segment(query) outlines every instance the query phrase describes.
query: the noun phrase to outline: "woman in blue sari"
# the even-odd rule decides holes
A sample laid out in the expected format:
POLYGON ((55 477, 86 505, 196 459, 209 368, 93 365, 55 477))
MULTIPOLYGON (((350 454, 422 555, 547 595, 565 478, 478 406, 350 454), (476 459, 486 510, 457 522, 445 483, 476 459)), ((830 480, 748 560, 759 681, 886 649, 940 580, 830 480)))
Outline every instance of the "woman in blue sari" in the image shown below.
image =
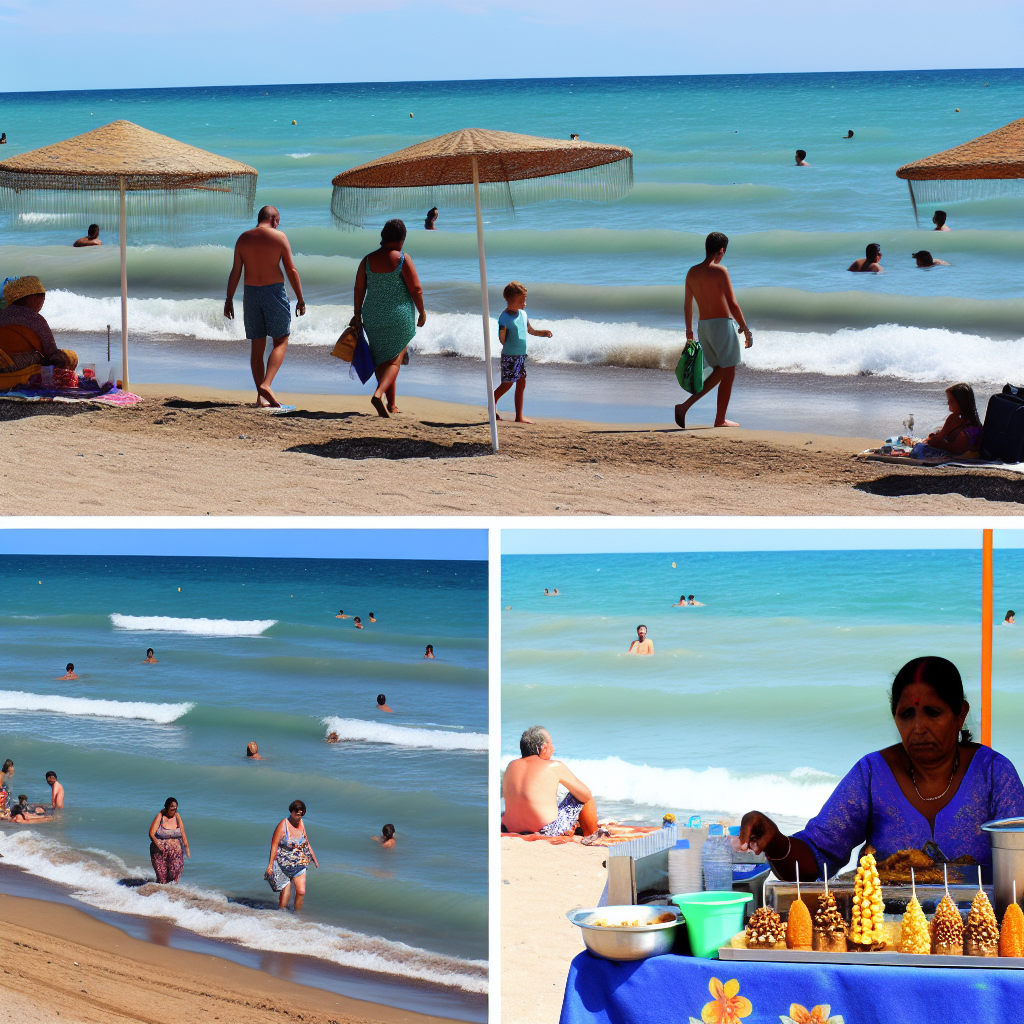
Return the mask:
POLYGON ((786 837, 769 817, 758 811, 748 812, 741 821, 740 843, 754 852, 765 854, 778 878, 794 880, 798 863, 802 879, 814 879, 841 870, 861 843, 871 843, 879 861, 900 850, 919 849, 932 840, 949 861, 966 856, 982 866, 984 876, 992 873, 990 843, 980 824, 990 820, 1024 815, 1024 787, 1011 761, 990 748, 973 742, 964 725, 969 709, 959 671, 949 660, 928 656, 909 661, 894 678, 889 705, 902 742, 863 757, 840 782, 820 812, 801 831, 786 837))

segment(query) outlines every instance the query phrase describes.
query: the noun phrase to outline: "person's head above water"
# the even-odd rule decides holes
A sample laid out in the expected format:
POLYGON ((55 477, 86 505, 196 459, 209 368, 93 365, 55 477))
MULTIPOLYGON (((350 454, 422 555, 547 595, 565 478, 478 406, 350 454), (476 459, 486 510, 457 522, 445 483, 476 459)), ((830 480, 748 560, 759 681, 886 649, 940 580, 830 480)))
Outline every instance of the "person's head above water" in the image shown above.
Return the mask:
POLYGON ((637 633, 639 638, 642 639, 647 636, 648 628, 646 625, 641 624, 637 626, 637 633))
POLYGON ((247 757, 254 757, 258 755, 259 750, 257 742, 252 741, 247 744, 246 753, 247 757))
POLYGON ((280 222, 280 212, 276 207, 267 205, 261 208, 257 215, 257 224, 269 223, 271 227, 276 228, 280 222))
POLYGON ((881 257, 881 248, 879 243, 869 243, 865 249, 865 256, 868 262, 875 262, 881 257))
POLYGON ((152 657, 154 654, 154 649, 152 648, 147 648, 146 655, 147 653, 147 657, 152 657))
POLYGON ((713 231, 706 236, 705 243, 705 247, 706 257, 711 257, 720 252, 724 254, 729 244, 729 239, 723 232, 713 231))
POLYGON ((47 783, 56 782, 57 780, 57 776, 55 772, 51 770, 45 773, 45 779, 47 783))
POLYGON ((433 654, 433 645, 431 644, 427 644, 425 648, 425 653, 433 654))
POLYGON ((70 673, 74 671, 74 664, 72 663, 67 663, 66 668, 66 672, 70 673))
POLYGON ((1015 612, 1011 609, 1006 612, 1004 619, 1004 623, 1014 624, 1015 620, 1015 612))
POLYGON ((405 240, 407 235, 407 230, 404 223, 401 219, 395 218, 386 222, 383 227, 381 233, 381 247, 396 246, 401 247, 405 240))
POLYGON ((921 250, 911 254, 912 258, 916 260, 916 265, 923 268, 935 265, 932 254, 926 250, 921 250))
POLYGON ((382 826, 382 830, 381 830, 384 841, 388 841, 394 837, 396 830, 393 824, 388 823, 382 826))
POLYGON ((795 160, 798 165, 806 160, 807 152, 801 149, 795 150, 795 160))
POLYGON ((972 741, 971 733, 962 727, 970 708, 965 699, 962 678, 956 666, 947 659, 934 656, 914 658, 904 665, 896 675, 890 693, 890 709, 901 735, 904 745, 912 755, 917 747, 922 757, 927 759, 937 741, 950 732, 959 733, 959 741, 965 743, 972 741))
POLYGON ((382 706, 386 704, 386 698, 385 694, 381 693, 382 694, 378 694, 376 699, 378 706, 382 706))
POLYGON ((854 137, 854 132, 852 129, 848 129, 847 135, 843 137, 848 139, 854 137))
POLYGON ((551 743, 550 735, 544 727, 534 726, 523 731, 520 740, 521 757, 527 757, 540 755, 544 748, 551 743))
POLYGON ((947 215, 945 211, 937 210, 933 213, 932 221, 937 228, 941 228, 945 223, 947 219, 947 215))
POLYGON ((87 230, 87 239, 94 240, 98 238, 100 230, 98 224, 90 224, 87 230))
POLYGON ((3 762, 2 771, 5 775, 14 769, 14 763, 12 759, 8 759, 3 762))

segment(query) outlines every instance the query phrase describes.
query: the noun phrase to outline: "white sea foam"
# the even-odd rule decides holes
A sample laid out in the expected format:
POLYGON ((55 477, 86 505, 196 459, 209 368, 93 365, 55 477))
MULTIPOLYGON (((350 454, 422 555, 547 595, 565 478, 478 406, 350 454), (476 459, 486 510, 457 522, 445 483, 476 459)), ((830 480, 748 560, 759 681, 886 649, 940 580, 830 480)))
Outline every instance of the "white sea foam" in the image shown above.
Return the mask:
MULTIPOLYGON (((755 806, 767 813, 807 819, 818 812, 839 781, 837 777, 809 768, 799 768, 787 773, 742 774, 722 768, 709 767, 701 772, 686 768, 664 768, 633 764, 614 756, 599 760, 563 759, 571 770, 591 788, 599 805, 604 800, 663 808, 677 808, 709 813, 741 814, 755 806)), ((503 766, 513 759, 511 755, 503 758, 503 766)))
POLYGON ((109 616, 114 627, 123 630, 146 632, 169 632, 208 636, 233 637, 245 637, 258 636, 275 624, 277 620, 237 620, 198 618, 180 618, 164 616, 133 616, 114 613, 109 616))
POLYGON ((169 920, 180 927, 212 939, 234 942, 252 949, 287 952, 315 957, 348 967, 419 980, 478 993, 487 992, 487 964, 439 954, 394 941, 273 912, 261 911, 230 902, 220 893, 188 885, 127 887, 117 884, 124 876, 152 877, 150 866, 133 868, 106 851, 78 851, 28 829, 14 833, 0 833, 0 848, 5 864, 25 869, 36 875, 70 887, 78 900, 103 910, 169 920))
POLYGON ((326 727, 326 733, 335 732, 341 741, 376 743, 400 746, 452 750, 462 749, 486 752, 488 748, 488 735, 469 732, 455 732, 409 727, 337 717, 326 717, 321 720, 326 727))
MULTIPOLYGON (((992 383, 1024 378, 1024 338, 1009 340, 977 336, 943 328, 884 325, 828 331, 760 330, 754 348, 744 352, 744 362, 754 369, 784 372, 812 372, 834 377, 868 374, 913 381, 946 381, 960 379, 992 383)), ((552 329, 553 338, 530 338, 530 357, 534 363, 673 367, 683 344, 681 332, 629 323, 614 323, 576 318, 545 319, 537 324, 552 329)), ((229 321, 223 317, 221 299, 129 299, 129 319, 138 334, 183 336, 209 341, 245 340, 241 318, 229 321)), ((483 345, 478 314, 434 312, 409 347, 416 354, 449 354, 482 360, 483 345)), ((47 316, 53 330, 102 332, 120 317, 119 298, 89 298, 69 291, 53 290, 47 295, 47 316)), ((331 346, 352 315, 352 306, 320 304, 310 307, 306 316, 293 320, 291 344, 331 346)), ((492 324, 492 337, 496 337, 497 323, 492 324)))
POLYGON ((64 715, 146 720, 161 724, 168 724, 183 716, 195 706, 191 703, 162 703, 128 702, 36 694, 18 691, 0 691, 0 711, 22 711, 55 713, 64 715))
POLYGON ((313 156, 313 153, 309 152, 299 152, 295 153, 289 153, 285 155, 295 159, 304 159, 313 156))

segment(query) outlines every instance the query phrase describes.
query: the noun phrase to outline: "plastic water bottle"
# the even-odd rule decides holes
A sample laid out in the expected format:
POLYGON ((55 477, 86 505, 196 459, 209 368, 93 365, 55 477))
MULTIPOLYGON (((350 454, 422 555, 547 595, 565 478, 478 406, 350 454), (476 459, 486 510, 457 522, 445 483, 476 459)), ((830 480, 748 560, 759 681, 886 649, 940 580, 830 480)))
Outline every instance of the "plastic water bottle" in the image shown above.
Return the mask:
POLYGON ((728 836, 724 834, 722 826, 718 824, 710 824, 708 836, 703 846, 702 859, 704 886, 705 891, 715 891, 728 892, 732 891, 732 851, 728 836))

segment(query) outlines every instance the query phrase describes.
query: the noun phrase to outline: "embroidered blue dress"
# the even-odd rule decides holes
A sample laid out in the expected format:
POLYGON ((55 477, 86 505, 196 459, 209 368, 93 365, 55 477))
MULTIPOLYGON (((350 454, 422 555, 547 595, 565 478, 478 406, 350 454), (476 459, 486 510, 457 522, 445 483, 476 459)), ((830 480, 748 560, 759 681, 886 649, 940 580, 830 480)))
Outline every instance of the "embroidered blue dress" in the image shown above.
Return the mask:
POLYGON ((867 841, 875 847, 879 861, 902 849, 919 849, 932 839, 949 860, 968 855, 983 866, 983 876, 991 875, 991 853, 989 839, 979 826, 988 820, 1024 815, 1024 787, 1012 763, 1004 756, 983 745, 975 753, 952 800, 936 814, 934 831, 924 816, 910 804, 880 752, 865 755, 840 782, 820 812, 796 835, 810 846, 820 866, 827 863, 830 875, 844 868, 854 850, 867 841))

